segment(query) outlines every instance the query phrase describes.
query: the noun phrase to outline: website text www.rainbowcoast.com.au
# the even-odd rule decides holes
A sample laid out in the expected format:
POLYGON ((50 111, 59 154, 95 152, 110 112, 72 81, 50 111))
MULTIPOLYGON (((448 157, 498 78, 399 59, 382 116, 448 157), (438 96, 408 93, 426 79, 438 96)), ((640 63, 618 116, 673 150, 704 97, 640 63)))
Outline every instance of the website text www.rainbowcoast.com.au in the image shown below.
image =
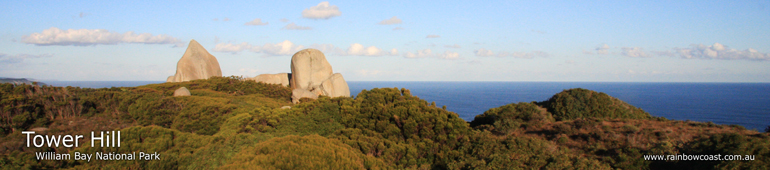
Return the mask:
POLYGON ((720 154, 710 155, 688 155, 685 153, 680 154, 670 155, 643 155, 644 159, 648 161, 706 161, 752 161, 756 159, 755 155, 724 155, 720 154))

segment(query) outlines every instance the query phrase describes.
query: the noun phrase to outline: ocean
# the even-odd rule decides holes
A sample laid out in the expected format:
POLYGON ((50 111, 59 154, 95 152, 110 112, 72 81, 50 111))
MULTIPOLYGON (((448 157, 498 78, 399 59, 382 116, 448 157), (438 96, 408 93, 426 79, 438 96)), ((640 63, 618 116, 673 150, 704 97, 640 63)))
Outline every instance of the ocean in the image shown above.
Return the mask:
MULTIPOLYGON (((770 83, 641 83, 593 82, 377 82, 349 81, 351 95, 355 96, 364 89, 381 88, 407 88, 414 95, 429 102, 435 102, 439 107, 445 105, 449 111, 455 112, 466 121, 472 121, 474 117, 489 109, 512 103, 538 101, 543 101, 548 99, 553 95, 566 89, 575 88, 583 88, 605 93, 642 109, 655 116, 676 120, 689 120, 729 125, 734 124, 761 131, 770 125, 770 83)), ((163 81, 51 81, 43 83, 56 86, 75 86, 92 88, 117 87, 130 87, 156 83, 163 83, 163 81)))

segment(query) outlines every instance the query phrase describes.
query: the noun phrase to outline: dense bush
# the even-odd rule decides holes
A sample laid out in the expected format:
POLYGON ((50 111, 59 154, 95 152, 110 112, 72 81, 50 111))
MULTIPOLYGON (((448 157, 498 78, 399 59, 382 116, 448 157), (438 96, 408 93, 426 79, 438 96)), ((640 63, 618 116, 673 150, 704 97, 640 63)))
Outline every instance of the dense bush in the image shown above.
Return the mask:
POLYGON ((482 128, 489 129, 495 132, 504 133, 517 129, 520 127, 534 126, 538 126, 548 122, 553 122, 554 118, 545 109, 538 106, 534 103, 525 103, 521 103, 505 105, 497 108, 493 108, 476 117, 470 124, 473 128, 482 128))
POLYGON ((548 109, 549 112, 553 113, 555 120, 569 120, 577 118, 620 118, 643 119, 648 119, 652 117, 649 114, 641 109, 635 107, 616 98, 610 96, 604 93, 597 92, 580 88, 565 90, 553 96, 549 100, 539 103, 539 104, 548 109))
POLYGON ((321 98, 314 102, 298 105, 296 109, 301 109, 304 115, 327 115, 320 119, 314 118, 307 121, 322 123, 325 118, 330 126, 338 122, 343 127, 328 137, 340 140, 363 153, 372 155, 382 160, 389 165, 402 168, 432 167, 437 168, 445 167, 449 162, 463 154, 455 149, 467 141, 471 131, 467 123, 456 114, 445 110, 411 95, 407 89, 384 88, 362 91, 355 99, 347 98, 321 98))
POLYGON ((370 155, 365 155, 338 140, 326 138, 318 135, 298 136, 291 135, 289 136, 274 138, 264 142, 259 143, 254 146, 245 148, 239 152, 227 163, 219 169, 386 169, 384 163, 370 155))
POLYGON ((610 169, 610 166, 597 160, 583 157, 576 154, 568 148, 558 146, 549 141, 529 137, 515 136, 498 136, 486 131, 473 134, 470 138, 470 140, 459 149, 465 154, 456 160, 449 163, 447 169, 610 169))

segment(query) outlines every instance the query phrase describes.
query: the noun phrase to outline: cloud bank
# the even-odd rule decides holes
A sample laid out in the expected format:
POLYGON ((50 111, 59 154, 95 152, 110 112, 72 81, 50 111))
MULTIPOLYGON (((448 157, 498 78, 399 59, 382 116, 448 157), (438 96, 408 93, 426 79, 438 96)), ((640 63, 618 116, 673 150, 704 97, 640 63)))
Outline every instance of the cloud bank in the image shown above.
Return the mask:
POLYGON ((498 57, 509 57, 516 58, 531 59, 537 57, 548 57, 551 55, 547 53, 542 51, 533 51, 528 53, 526 52, 510 52, 500 51, 500 52, 496 54, 490 50, 484 49, 485 48, 481 48, 479 49, 474 51, 474 54, 479 57, 489 57, 493 56, 498 57))
POLYGON ((248 50, 257 53, 264 53, 263 57, 272 56, 281 56, 292 55, 298 51, 305 48, 301 45, 297 45, 287 40, 274 44, 272 43, 267 43, 261 46, 257 46, 246 43, 235 44, 231 43, 221 43, 216 45, 212 51, 219 52, 237 53, 243 51, 248 50))
POLYGON ((622 47, 622 53, 620 53, 624 56, 631 57, 638 57, 642 58, 651 57, 651 56, 644 52, 641 48, 637 47, 622 47))
POLYGON ((305 26, 301 26, 297 25, 293 22, 283 27, 282 29, 287 30, 310 30, 313 28, 311 27, 305 26))
MULTIPOLYGON (((251 51, 257 53, 262 53, 266 56, 281 56, 292 55, 298 51, 304 49, 305 47, 301 45, 297 45, 287 40, 274 44, 268 43, 262 46, 258 46, 243 42, 238 44, 232 43, 218 43, 212 51, 219 52, 223 52, 236 54, 243 51, 251 51)), ((397 55, 399 54, 398 50, 394 48, 389 51, 385 51, 375 46, 369 46, 367 47, 358 43, 353 43, 345 50, 343 50, 330 44, 314 44, 308 47, 320 50, 326 55, 351 56, 370 56, 397 55)))
POLYGON ((111 32, 105 29, 95 29, 91 30, 87 29, 81 29, 77 30, 73 29, 64 30, 54 27, 52 27, 39 33, 33 33, 29 35, 23 36, 21 42, 31 44, 42 46, 55 45, 67 46, 68 45, 80 46, 99 45, 112 45, 120 43, 130 43, 153 44, 171 44, 180 43, 179 39, 166 35, 158 35, 154 36, 149 33, 143 33, 137 34, 132 31, 120 34, 122 33, 111 32))
POLYGON ((402 22, 403 21, 395 16, 393 17, 379 22, 378 24, 383 25, 388 25, 401 24, 402 22))
POLYGON ((336 16, 340 16, 342 14, 341 13, 336 5, 330 5, 328 1, 324 1, 315 6, 306 9, 302 11, 302 17, 306 18, 315 19, 328 19, 336 16))
POLYGON ((419 50, 414 53, 410 52, 406 52, 403 56, 405 58, 409 58, 413 59, 420 58, 431 58, 444 59, 449 60, 460 59, 460 55, 456 52, 446 51, 443 53, 438 54, 434 54, 431 49, 422 49, 424 50, 419 50))
POLYGON ((244 25, 259 26, 264 25, 268 25, 268 22, 265 22, 263 23, 260 18, 257 18, 253 20, 244 24, 244 25))
MULTIPOLYGON (((686 59, 709 59, 732 60, 770 60, 770 55, 766 53, 761 53, 754 49, 750 48, 744 50, 740 50, 729 48, 719 43, 715 43, 714 45, 708 46, 701 44, 694 44, 687 48, 674 48, 674 54, 686 59)), ((661 52, 657 53, 665 55, 671 53, 661 52)))
POLYGON ((608 54, 608 51, 610 47, 606 44, 603 44, 603 45, 596 48, 595 47, 596 54, 608 54))

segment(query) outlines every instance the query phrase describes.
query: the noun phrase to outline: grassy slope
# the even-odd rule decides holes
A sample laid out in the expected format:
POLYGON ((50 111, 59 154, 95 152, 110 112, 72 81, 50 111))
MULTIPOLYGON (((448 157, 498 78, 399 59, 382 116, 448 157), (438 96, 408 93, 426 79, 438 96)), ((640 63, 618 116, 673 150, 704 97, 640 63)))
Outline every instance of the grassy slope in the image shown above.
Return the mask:
POLYGON ((289 88, 245 81, 235 77, 229 77, 178 83, 163 83, 130 88, 90 89, 0 85, 0 113, 2 120, 0 144, 0 164, 2 169, 85 168, 123 169, 128 168, 157 169, 241 169, 245 168, 274 169, 495 169, 595 169, 724 168, 770 168, 770 138, 767 134, 746 130, 739 126, 727 126, 696 122, 674 121, 651 117, 646 112, 604 94, 583 89, 566 90, 543 102, 511 104, 491 109, 469 123, 462 120, 457 115, 411 95, 407 89, 374 89, 359 93, 357 98, 322 98, 296 105, 289 103, 289 88), (20 130, 47 126, 46 134, 82 134, 88 137, 91 131, 122 130, 122 146, 118 148, 91 148, 89 143, 83 143, 80 148, 25 148, 20 130), (34 152, 55 151, 59 153, 130 152, 160 152, 163 161, 35 161, 34 152), (704 163, 680 161, 643 161, 642 154, 675 154, 679 153, 696 154, 755 154, 758 161, 715 161, 704 163), (170 97, 174 90, 183 86, 191 90, 192 97, 170 97), (279 109, 290 105, 292 109, 279 109))

